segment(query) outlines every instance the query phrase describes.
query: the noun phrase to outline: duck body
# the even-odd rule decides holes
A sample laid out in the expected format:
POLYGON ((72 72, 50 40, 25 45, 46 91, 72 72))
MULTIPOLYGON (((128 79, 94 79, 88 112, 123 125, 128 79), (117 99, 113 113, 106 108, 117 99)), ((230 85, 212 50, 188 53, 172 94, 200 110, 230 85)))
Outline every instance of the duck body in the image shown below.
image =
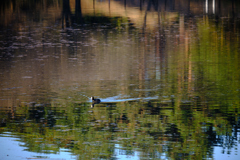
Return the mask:
POLYGON ((91 97, 93 105, 94 104, 98 104, 102 101, 100 99, 96 99, 93 97, 91 97))

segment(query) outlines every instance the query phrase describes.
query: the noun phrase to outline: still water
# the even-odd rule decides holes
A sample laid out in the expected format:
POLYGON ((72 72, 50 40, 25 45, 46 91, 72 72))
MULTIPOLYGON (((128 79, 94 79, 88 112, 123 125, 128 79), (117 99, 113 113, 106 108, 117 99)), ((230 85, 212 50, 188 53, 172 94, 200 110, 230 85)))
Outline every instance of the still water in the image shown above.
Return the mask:
POLYGON ((59 0, 19 1, 11 0, 0 2, 0 108, 0 160, 24 159, 123 159, 167 159, 171 160, 180 159, 240 159, 240 153, 240 51, 240 23, 239 2, 235 1, 205 0, 154 0, 150 1, 132 0, 128 1, 120 0, 101 1, 75 0, 59 0), (101 99, 101 103, 92 105, 91 96, 101 99))

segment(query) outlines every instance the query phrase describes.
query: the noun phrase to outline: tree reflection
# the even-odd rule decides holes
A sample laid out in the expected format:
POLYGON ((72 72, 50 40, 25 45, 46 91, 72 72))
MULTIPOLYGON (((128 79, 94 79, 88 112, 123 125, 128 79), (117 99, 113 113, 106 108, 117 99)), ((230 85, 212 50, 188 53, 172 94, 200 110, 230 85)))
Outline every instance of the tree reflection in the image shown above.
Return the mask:
POLYGON ((70 9, 69 0, 63 0, 63 4, 62 15, 62 28, 64 28, 64 21, 66 26, 66 27, 70 27, 70 22, 72 22, 72 15, 70 9))
MULTIPOLYGON (((88 104, 69 104, 65 106, 60 105, 52 106, 41 104, 34 104, 25 112, 20 113, 22 117, 28 117, 26 121, 19 123, 20 118, 18 113, 11 123, 6 124, 10 131, 16 131, 27 134, 31 131, 31 136, 22 139, 26 144, 30 151, 42 152, 34 147, 37 147, 36 142, 32 141, 32 137, 39 138, 44 137, 47 141, 42 142, 38 140, 38 143, 53 144, 53 148, 42 148, 48 152, 56 146, 71 149, 74 154, 79 154, 82 158, 91 157, 98 157, 107 158, 114 157, 114 143, 109 143, 109 141, 115 141, 121 139, 120 144, 123 148, 124 155, 133 155, 135 148, 141 149, 142 156, 150 158, 158 158, 160 154, 165 153, 169 157, 176 159, 192 159, 210 157, 213 153, 212 146, 226 146, 231 149, 237 142, 237 135, 233 129, 238 122, 234 122, 234 115, 216 116, 216 113, 209 117, 206 113, 214 111, 210 106, 207 112, 203 110, 197 112, 193 106, 180 103, 172 106, 170 102, 164 104, 157 101, 151 101, 151 106, 147 103, 138 102, 124 103, 125 104, 118 103, 114 104, 110 107, 96 107, 91 110, 88 104), (158 108, 158 114, 151 114, 150 108, 158 108), (195 114, 180 114, 180 112, 187 112, 191 113, 195 110, 195 114), (141 106, 145 112, 139 113, 139 106, 141 106), (232 118, 232 120, 225 120, 227 119, 232 118)), ((203 102, 194 107, 199 108, 204 108, 203 102)), ((221 110, 217 114, 224 114, 221 110)))
POLYGON ((79 21, 75 22, 78 24, 79 22, 81 24, 83 21, 81 7, 81 0, 76 0, 75 3, 76 3, 75 8, 75 19, 79 21))

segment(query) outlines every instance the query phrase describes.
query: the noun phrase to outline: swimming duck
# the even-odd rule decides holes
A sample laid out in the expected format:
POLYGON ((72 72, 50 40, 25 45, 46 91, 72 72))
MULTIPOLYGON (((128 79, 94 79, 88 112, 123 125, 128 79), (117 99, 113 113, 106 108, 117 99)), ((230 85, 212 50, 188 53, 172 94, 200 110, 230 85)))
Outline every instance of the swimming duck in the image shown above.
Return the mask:
POLYGON ((102 101, 100 99, 96 99, 93 97, 91 97, 93 105, 94 104, 98 104, 102 101))

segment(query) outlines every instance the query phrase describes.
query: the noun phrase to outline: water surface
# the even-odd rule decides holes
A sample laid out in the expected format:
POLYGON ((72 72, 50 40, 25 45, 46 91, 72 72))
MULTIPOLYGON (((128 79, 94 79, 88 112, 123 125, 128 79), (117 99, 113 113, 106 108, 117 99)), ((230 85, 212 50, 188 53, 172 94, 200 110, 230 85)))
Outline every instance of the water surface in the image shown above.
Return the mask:
POLYGON ((1 159, 27 159, 31 158, 42 159, 223 159, 239 159, 239 121, 240 88, 239 39, 239 3, 235 1, 187 1, 183 0, 175 1, 119 1, 86 1, 82 0, 80 4, 73 0, 43 1, 13 1, 1 2, 0 27, 0 125, 1 159), (90 96, 102 99, 102 103, 92 106, 90 96))

